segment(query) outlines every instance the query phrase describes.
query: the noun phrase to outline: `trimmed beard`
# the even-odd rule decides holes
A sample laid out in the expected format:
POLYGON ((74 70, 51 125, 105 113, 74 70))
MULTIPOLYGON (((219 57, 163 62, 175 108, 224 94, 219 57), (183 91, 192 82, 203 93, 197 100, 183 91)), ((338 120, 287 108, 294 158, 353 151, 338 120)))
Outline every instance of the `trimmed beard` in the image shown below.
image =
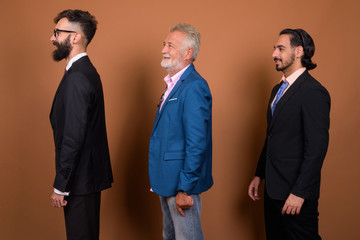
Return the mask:
POLYGON ((276 70, 278 71, 282 71, 286 69, 292 65, 294 63, 295 59, 295 53, 291 54, 291 55, 289 60, 285 60, 285 62, 283 62, 283 60, 278 58, 274 58, 274 60, 280 60, 281 62, 281 63, 285 64, 282 67, 278 66, 276 66, 276 70))
POLYGON ((70 34, 64 41, 63 43, 55 42, 52 44, 58 48, 53 51, 53 57, 54 61, 60 61, 63 59, 68 57, 69 56, 72 49, 72 47, 70 43, 70 34))
POLYGON ((182 69, 183 68, 182 64, 183 65, 180 60, 180 56, 177 57, 179 58, 173 59, 168 55, 166 54, 162 56, 165 57, 170 57, 170 59, 162 59, 161 63, 161 67, 165 68, 169 73, 172 72, 176 72, 182 69))

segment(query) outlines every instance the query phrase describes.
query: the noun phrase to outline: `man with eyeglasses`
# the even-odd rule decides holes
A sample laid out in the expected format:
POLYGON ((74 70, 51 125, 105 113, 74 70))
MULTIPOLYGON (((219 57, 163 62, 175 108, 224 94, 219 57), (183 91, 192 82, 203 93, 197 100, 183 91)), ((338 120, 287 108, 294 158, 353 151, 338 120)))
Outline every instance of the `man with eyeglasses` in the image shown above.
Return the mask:
POLYGON ((265 214, 266 236, 268 240, 310 240, 321 239, 318 230, 318 202, 320 187, 321 168, 327 151, 329 139, 329 126, 330 96, 327 90, 307 72, 318 66, 311 61, 315 51, 314 42, 310 35, 302 29, 283 29, 274 46, 273 58, 276 66, 276 70, 283 73, 282 81, 273 88, 268 106, 267 119, 268 124, 265 144, 259 159, 255 175, 249 186, 248 191, 249 197, 255 201, 260 199, 259 188, 261 180, 265 178, 264 208, 265 214))
POLYGON ((105 121, 104 100, 101 80, 95 68, 90 61, 87 55, 86 50, 97 29, 97 22, 94 16, 85 11, 77 10, 64 10, 54 20, 56 26, 50 40, 56 48, 53 53, 53 59, 58 62, 65 58, 66 66, 65 73, 55 94, 50 115, 50 119, 54 137, 55 149, 56 174, 53 186, 54 191, 51 197, 53 207, 63 208, 64 210, 67 239, 75 240, 80 239, 94 240, 99 238, 99 222, 101 191, 111 187, 113 180, 108 145, 105 121))

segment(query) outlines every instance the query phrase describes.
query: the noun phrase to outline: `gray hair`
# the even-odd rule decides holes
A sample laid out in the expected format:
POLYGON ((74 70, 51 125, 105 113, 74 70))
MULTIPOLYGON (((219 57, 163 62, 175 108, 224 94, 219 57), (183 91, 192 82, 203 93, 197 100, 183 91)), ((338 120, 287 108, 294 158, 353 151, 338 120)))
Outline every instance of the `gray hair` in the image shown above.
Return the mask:
POLYGON ((200 34, 197 29, 193 26, 188 24, 179 23, 170 28, 170 32, 178 31, 182 32, 186 34, 186 41, 182 47, 183 49, 181 50, 184 50, 189 47, 193 49, 192 61, 196 61, 195 60, 197 57, 199 51, 200 45, 200 34))

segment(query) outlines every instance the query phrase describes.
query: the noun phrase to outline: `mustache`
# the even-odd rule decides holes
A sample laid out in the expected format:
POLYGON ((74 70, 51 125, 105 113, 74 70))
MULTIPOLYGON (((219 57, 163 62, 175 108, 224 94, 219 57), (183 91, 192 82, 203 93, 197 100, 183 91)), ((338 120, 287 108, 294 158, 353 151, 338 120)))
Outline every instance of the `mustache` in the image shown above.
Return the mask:
POLYGON ((274 61, 278 61, 276 60, 282 61, 282 59, 275 57, 274 56, 274 61))
POLYGON ((57 47, 60 47, 60 44, 57 42, 53 42, 53 45, 57 47))
POLYGON ((162 55, 164 59, 166 56, 167 58, 171 58, 172 57, 168 54, 164 54, 162 55))

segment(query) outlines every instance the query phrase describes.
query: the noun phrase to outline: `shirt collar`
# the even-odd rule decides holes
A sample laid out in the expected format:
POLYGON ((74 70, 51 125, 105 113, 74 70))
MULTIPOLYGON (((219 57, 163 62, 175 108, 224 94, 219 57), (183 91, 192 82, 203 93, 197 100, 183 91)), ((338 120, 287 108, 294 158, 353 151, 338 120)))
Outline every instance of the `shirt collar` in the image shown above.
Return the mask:
POLYGON ((182 75, 191 64, 188 65, 181 70, 171 77, 169 73, 165 78, 164 79, 164 80, 166 83, 168 85, 173 82, 175 83, 179 80, 182 75))
POLYGON ((283 74, 281 81, 285 81, 285 79, 288 83, 289 81, 289 86, 293 84, 295 81, 306 69, 305 67, 301 68, 297 70, 292 74, 286 78, 285 77, 283 74))
POLYGON ((66 71, 68 71, 74 62, 87 55, 87 54, 88 53, 84 52, 82 53, 81 53, 73 57, 69 62, 66 67, 66 71))

